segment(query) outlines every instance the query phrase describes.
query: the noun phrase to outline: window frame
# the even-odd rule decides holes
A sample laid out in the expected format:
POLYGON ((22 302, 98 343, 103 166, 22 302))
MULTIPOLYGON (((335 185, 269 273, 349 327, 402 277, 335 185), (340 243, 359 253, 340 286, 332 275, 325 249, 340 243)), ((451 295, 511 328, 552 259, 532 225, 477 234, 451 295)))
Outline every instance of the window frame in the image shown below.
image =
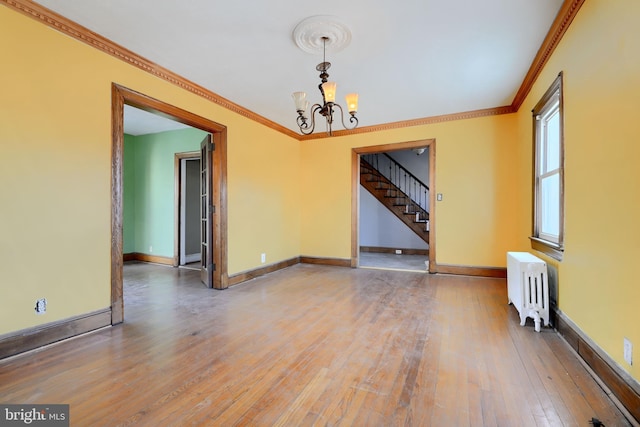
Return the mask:
POLYGON ((532 110, 533 134, 533 183, 532 236, 530 237, 532 249, 542 252, 558 260, 562 260, 564 249, 564 145, 564 116, 563 93, 563 73, 561 72, 532 110), (555 175, 559 176, 559 213, 559 232, 557 237, 550 235, 541 232, 542 213, 541 192, 541 181, 555 175), (541 119, 557 109, 559 116, 559 166, 551 171, 547 170, 541 173, 542 151, 541 147, 546 148, 547 135, 544 126, 547 122, 541 119))

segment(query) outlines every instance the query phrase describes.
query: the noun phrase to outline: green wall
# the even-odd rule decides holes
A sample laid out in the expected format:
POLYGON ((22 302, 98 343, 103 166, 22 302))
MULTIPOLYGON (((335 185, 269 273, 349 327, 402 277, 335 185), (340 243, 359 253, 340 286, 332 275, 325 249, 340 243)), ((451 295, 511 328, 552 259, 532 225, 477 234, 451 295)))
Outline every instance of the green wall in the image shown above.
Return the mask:
POLYGON ((124 212, 123 217, 124 253, 140 253, 173 258, 175 232, 174 203, 175 153, 198 151, 201 143, 207 133, 198 129, 187 129, 137 136, 125 135, 124 146, 123 196, 124 212))

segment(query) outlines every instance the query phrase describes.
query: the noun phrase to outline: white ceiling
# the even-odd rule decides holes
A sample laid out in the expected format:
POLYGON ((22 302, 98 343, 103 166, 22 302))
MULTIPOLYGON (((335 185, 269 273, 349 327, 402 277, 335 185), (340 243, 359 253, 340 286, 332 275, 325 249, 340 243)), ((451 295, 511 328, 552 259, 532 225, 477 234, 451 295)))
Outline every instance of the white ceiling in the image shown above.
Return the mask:
POLYGON ((189 127, 179 122, 168 119, 161 116, 127 105, 124 105, 124 132, 128 134, 136 136, 173 130, 188 128, 189 127))
POLYGON ((317 87, 319 80, 315 66, 322 61, 321 55, 306 53, 295 45, 292 33, 298 23, 309 16, 332 15, 348 26, 352 34, 350 45, 340 52, 326 54, 332 65, 329 73, 338 86, 338 102, 344 105, 343 96, 348 92, 358 92, 360 96, 359 118, 360 127, 510 105, 562 4, 562 0, 356 0, 349 1, 251 0, 36 0, 42 5, 211 91, 283 126, 297 131, 291 93, 298 90, 306 91, 312 103, 321 101, 317 87))

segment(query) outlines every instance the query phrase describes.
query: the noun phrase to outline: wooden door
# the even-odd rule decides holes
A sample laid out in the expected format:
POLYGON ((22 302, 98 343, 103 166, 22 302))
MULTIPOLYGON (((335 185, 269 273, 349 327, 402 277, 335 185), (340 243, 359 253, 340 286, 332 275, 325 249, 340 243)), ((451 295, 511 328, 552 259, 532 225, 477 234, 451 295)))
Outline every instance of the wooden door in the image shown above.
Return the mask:
POLYGON ((200 182, 200 188, 201 248, 201 280, 203 284, 209 288, 213 288, 213 273, 215 269, 215 265, 213 262, 214 242, 212 230, 212 217, 214 208, 212 202, 212 184, 213 150, 214 148, 211 135, 208 135, 201 143, 200 182))

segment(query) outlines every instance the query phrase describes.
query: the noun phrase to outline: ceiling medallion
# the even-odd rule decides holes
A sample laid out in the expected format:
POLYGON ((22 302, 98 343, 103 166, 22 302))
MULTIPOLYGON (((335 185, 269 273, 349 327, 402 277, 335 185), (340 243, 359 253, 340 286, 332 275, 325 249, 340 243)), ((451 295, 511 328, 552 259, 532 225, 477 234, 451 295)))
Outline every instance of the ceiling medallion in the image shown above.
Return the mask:
POLYGON ((339 52, 349 45, 351 38, 351 30, 335 16, 319 15, 307 18, 300 22, 295 28, 293 32, 293 37, 294 41, 299 48, 308 53, 317 54, 322 53, 325 48, 327 52, 332 53, 339 52), (324 42, 323 38, 326 38, 326 47, 324 42))

